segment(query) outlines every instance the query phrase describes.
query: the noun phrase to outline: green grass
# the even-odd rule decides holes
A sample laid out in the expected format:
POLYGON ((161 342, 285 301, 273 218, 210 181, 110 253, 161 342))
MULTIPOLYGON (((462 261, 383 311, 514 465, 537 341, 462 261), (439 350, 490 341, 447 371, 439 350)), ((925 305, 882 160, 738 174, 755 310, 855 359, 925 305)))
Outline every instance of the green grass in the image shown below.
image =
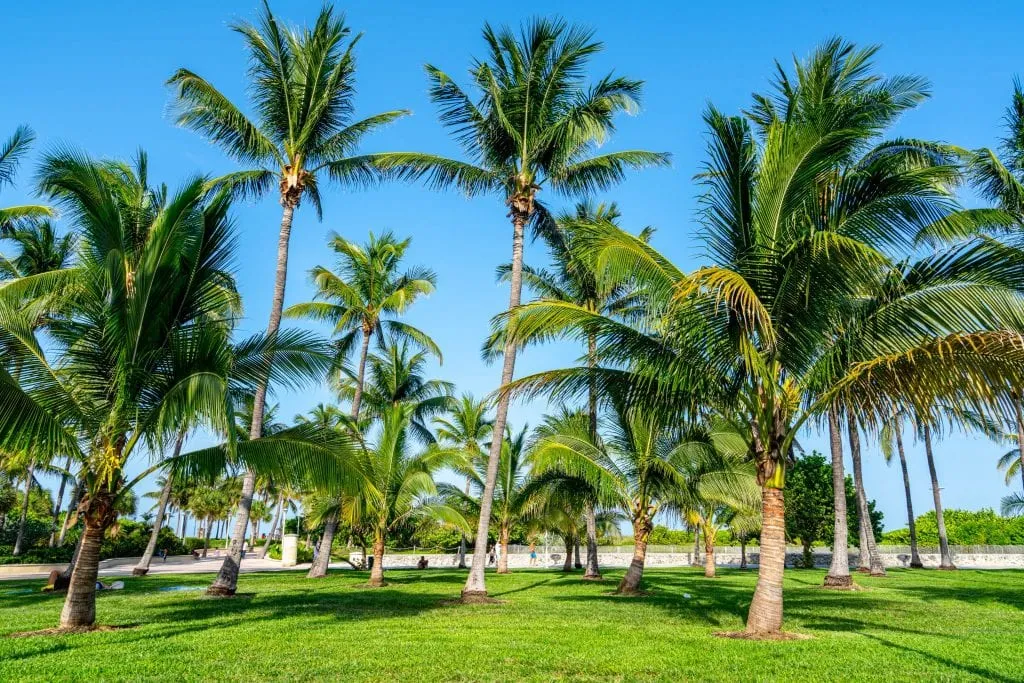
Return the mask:
MULTIPOLYGON (((719 579, 707 580, 695 569, 649 570, 644 581, 652 596, 622 599, 608 594, 621 572, 610 572, 604 584, 583 583, 578 576, 540 570, 488 577, 490 592, 504 604, 467 606, 442 604, 459 593, 464 574, 452 570, 388 571, 389 588, 365 589, 366 573, 337 572, 325 580, 309 581, 301 573, 243 574, 239 590, 255 595, 227 600, 204 599, 199 592, 159 593, 157 588, 177 585, 206 586, 211 576, 157 576, 128 580, 125 591, 98 596, 99 622, 106 624, 139 624, 135 629, 85 634, 0 639, 0 680, 134 679, 215 680, 289 679, 402 680, 653 680, 1024 680, 1024 571, 893 571, 887 579, 858 579, 868 589, 857 593, 820 590, 821 571, 787 571, 786 629, 812 636, 807 641, 747 642, 713 637, 715 631, 741 629, 756 575, 752 572, 723 571, 719 579)), ((40 582, 0 582, 0 634, 41 629, 56 626, 62 597, 13 592, 38 586, 40 582)))

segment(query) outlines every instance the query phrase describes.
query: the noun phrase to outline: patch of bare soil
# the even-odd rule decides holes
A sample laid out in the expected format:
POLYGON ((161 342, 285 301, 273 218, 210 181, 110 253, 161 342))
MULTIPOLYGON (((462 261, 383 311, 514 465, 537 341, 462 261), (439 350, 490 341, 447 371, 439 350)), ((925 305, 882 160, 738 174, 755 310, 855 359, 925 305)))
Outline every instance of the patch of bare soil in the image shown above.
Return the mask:
POLYGON ((122 625, 97 625, 82 627, 60 628, 61 627, 32 631, 11 633, 7 637, 14 638, 18 638, 40 636, 52 636, 115 631, 137 628, 140 624, 124 624, 122 625))
POLYGON ((717 637, 735 639, 759 641, 786 641, 807 640, 813 637, 809 635, 783 631, 760 633, 754 633, 743 631, 731 631, 727 632, 717 632, 713 634, 717 637))

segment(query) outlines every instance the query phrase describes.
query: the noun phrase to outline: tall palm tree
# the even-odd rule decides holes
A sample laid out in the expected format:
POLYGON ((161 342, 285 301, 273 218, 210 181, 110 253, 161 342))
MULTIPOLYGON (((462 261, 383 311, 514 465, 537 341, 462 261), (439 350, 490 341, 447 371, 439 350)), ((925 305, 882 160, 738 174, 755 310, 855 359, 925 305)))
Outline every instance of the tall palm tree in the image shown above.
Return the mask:
MULTIPOLYGON (((440 109, 440 118, 466 153, 466 161, 419 153, 397 153, 378 160, 379 167, 407 180, 423 178, 435 188, 455 187, 470 196, 488 194, 499 195, 508 207, 513 228, 510 282, 510 309, 519 305, 521 296, 524 231, 527 224, 542 225, 549 214, 536 197, 544 187, 570 197, 605 189, 621 181, 629 169, 668 164, 669 155, 639 150, 594 153, 613 131, 615 115, 637 111, 642 82, 608 75, 588 87, 585 80, 588 61, 603 48, 590 31, 557 20, 537 19, 525 24, 517 36, 510 28, 495 29, 486 24, 482 33, 488 48, 487 59, 474 61, 469 74, 476 92, 467 94, 447 72, 428 64, 431 97, 440 109)), ((491 505, 502 441, 494 440, 488 456, 488 471, 473 563, 462 594, 468 601, 486 595, 484 568, 491 505)), ((516 348, 508 343, 503 350, 502 386, 513 378, 516 348)), ((495 432, 504 433, 509 401, 503 394, 496 403, 495 432)))
MULTIPOLYGON (((585 251, 575 241, 573 227, 579 223, 607 221, 617 225, 621 214, 614 203, 608 206, 582 202, 575 207, 575 212, 562 214, 542 232, 553 266, 553 270, 542 269, 523 266, 523 282, 541 299, 554 302, 565 302, 613 316, 626 317, 637 315, 641 308, 636 292, 632 291, 626 278, 612 279, 604 276, 585 251)), ((601 578, 597 559, 596 516, 593 506, 588 504, 585 508, 587 551, 585 579, 597 580, 601 578)), ((587 407, 593 441, 597 439, 598 421, 598 398, 596 385, 592 384, 587 397, 587 407)), ((588 365, 595 368, 598 363, 596 337, 589 335, 584 340, 588 365)), ((487 345, 488 350, 500 351, 504 331, 499 323, 487 345)), ((529 342, 539 342, 549 339, 551 335, 539 329, 537 337, 529 342)), ((499 276, 507 279, 511 272, 511 265, 499 267, 499 276)), ((644 230, 645 238, 651 230, 644 230)))
POLYGON ((916 529, 916 518, 914 514, 911 494, 909 473, 902 434, 903 422, 906 416, 899 412, 893 414, 892 419, 886 422, 881 431, 880 440, 882 454, 887 464, 891 464, 895 452, 899 458, 904 485, 907 510, 911 553, 910 568, 924 568, 919 553, 916 529))
MULTIPOLYGON (((143 576, 147 574, 158 542, 159 532, 162 527, 165 515, 172 493, 174 482, 173 474, 169 471, 165 476, 160 492, 152 530, 144 552, 139 561, 132 571, 133 576, 143 576)), ((177 436, 171 457, 173 461, 180 456, 186 433, 182 428, 177 436)))
POLYGON ((366 364, 371 339, 374 333, 383 344, 385 332, 393 339, 412 340, 441 359, 441 351, 430 337, 411 325, 389 318, 400 315, 419 297, 433 292, 437 276, 427 268, 415 267, 400 273, 401 261, 412 239, 397 240, 392 233, 386 232, 378 237, 371 232, 368 242, 362 246, 334 234, 328 243, 338 255, 337 271, 321 266, 314 267, 310 273, 317 290, 316 301, 290 306, 284 316, 310 318, 330 323, 336 336, 340 360, 346 359, 356 340, 361 337, 361 343, 351 412, 353 420, 358 418, 364 383, 366 364))
MULTIPOLYGON (((167 82, 175 88, 178 106, 177 123, 202 134, 246 168, 215 179, 212 183, 245 195, 262 196, 276 188, 283 210, 279 234, 275 281, 267 332, 272 337, 279 329, 283 307, 293 214, 306 197, 320 216, 322 203, 318 184, 323 175, 344 186, 363 185, 375 180, 374 163, 379 155, 357 154, 362 138, 408 113, 403 110, 390 111, 359 120, 354 120, 355 64, 354 48, 359 39, 329 5, 322 8, 312 28, 291 28, 280 25, 265 0, 259 24, 239 23, 232 27, 243 39, 249 57, 250 101, 259 118, 254 122, 212 84, 192 71, 180 68, 167 82)), ((211 591, 231 594, 235 589, 255 480, 250 472, 244 479, 238 519, 224 564, 211 591)), ((252 438, 260 436, 267 388, 264 381, 255 392, 252 438)))
POLYGON ((0 335, 22 369, 19 383, 4 369, 0 376, 0 448, 7 452, 39 452, 40 459, 58 453, 73 455, 83 489, 78 509, 86 524, 60 623, 63 628, 89 627, 95 619, 95 589, 101 539, 116 518, 116 504, 147 474, 167 465, 163 461, 129 481, 124 470, 143 444, 163 443, 186 422, 228 431, 230 395, 255 392, 255 378, 270 372, 269 356, 276 353, 281 361, 274 380, 309 377, 325 371, 330 359, 304 335, 280 335, 276 339, 256 338, 231 347, 231 322, 240 304, 229 269, 233 244, 227 198, 207 196, 202 178, 193 178, 172 195, 150 189, 146 179, 144 155, 133 165, 96 161, 73 151, 59 151, 43 160, 40 187, 69 215, 82 241, 77 262, 70 268, 16 279, 0 288, 0 335), (32 332, 37 316, 19 306, 28 291, 56 298, 62 311, 48 326, 48 345, 56 359, 51 363, 32 332))
MULTIPOLYGON (((493 427, 493 419, 489 417, 490 401, 485 399, 477 400, 467 392, 461 396, 459 400, 453 401, 446 417, 434 417, 435 432, 438 442, 447 447, 461 450, 463 460, 467 462, 484 462, 486 457, 482 443, 491 435, 493 427)), ((465 569, 466 535, 461 534, 458 555, 459 569, 465 569)), ((469 495, 472 482, 472 478, 467 475, 464 492, 465 496, 469 495)))
MULTIPOLYGON (((35 134, 29 126, 22 125, 15 129, 14 133, 0 146, 0 189, 14 184, 14 178, 24 156, 28 151, 35 139, 35 134)), ((31 222, 51 217, 53 213, 50 207, 43 205, 17 205, 19 206, 0 207, 0 234, 6 234, 20 227, 26 222, 31 222)))

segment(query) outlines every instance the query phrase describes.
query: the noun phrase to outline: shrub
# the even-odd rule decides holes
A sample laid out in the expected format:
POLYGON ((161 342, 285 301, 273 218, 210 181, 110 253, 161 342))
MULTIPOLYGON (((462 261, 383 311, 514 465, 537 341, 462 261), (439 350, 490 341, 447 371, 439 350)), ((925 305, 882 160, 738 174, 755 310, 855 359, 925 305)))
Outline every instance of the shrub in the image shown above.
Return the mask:
MULTIPOLYGON (((947 508, 944 512, 944 519, 950 544, 955 545, 1024 545, 1024 517, 1016 517, 1008 518, 999 516, 991 509, 972 511, 947 508)), ((918 543, 924 546, 938 546, 937 518, 934 511, 930 511, 916 519, 918 543)), ((882 543, 900 545, 909 545, 909 529, 900 529, 885 534, 882 538, 882 543)))

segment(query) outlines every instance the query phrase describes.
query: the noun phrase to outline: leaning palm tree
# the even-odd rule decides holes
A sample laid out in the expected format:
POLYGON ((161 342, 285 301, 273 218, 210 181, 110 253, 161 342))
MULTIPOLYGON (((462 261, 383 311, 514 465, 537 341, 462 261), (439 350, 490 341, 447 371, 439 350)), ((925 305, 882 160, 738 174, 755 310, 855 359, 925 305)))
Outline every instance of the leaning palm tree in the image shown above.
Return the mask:
MULTIPOLYGON (((27 126, 23 125, 18 127, 10 137, 0 147, 0 190, 5 186, 13 185, 15 176, 22 159, 29 149, 35 139, 35 133, 27 126)), ((0 207, 0 234, 7 233, 27 223, 51 217, 53 213, 51 208, 43 205, 17 205, 19 206, 0 207)))
POLYGON ((398 269, 412 238, 398 240, 392 233, 386 232, 377 238, 372 232, 366 245, 359 245, 334 234, 328 243, 338 255, 337 272, 320 265, 312 269, 310 275, 317 289, 316 301, 290 306, 283 314, 288 317, 303 317, 330 323, 336 336, 340 361, 345 361, 358 338, 361 343, 351 407, 352 419, 358 419, 364 385, 366 365, 371 338, 375 335, 382 344, 386 333, 392 339, 411 340, 441 358, 440 350, 430 337, 416 328, 392 318, 402 314, 419 297, 433 292, 437 276, 428 269, 417 267, 402 272, 398 269))
MULTIPOLYGON (((484 27, 483 36, 489 49, 488 59, 474 62, 469 75, 476 92, 472 95, 463 90, 450 75, 432 65, 425 67, 431 83, 430 97, 439 105, 441 122, 450 129, 469 160, 459 161, 428 154, 398 153, 379 159, 380 168, 407 179, 424 178, 435 188, 455 187, 471 196, 490 194, 499 195, 508 207, 513 229, 510 280, 510 309, 520 304, 524 231, 527 223, 544 224, 549 214, 536 197, 544 187, 569 197, 605 189, 621 181, 629 169, 668 164, 668 154, 633 150, 593 154, 612 132, 615 115, 637 111, 642 82, 609 75, 588 87, 585 82, 587 62, 603 48, 590 31, 555 20, 537 19, 526 24, 518 35, 508 28, 484 27)), ((467 600, 486 595, 484 568, 491 506, 501 441, 494 440, 488 456, 488 473, 472 568, 462 593, 467 600)), ((507 344, 503 350, 502 386, 513 378, 516 348, 507 344)), ((502 395, 496 405, 495 432, 504 433, 509 399, 502 395)))
POLYGON ((73 455, 82 489, 77 510, 85 525, 60 623, 63 628, 90 627, 95 620, 95 595, 100 543, 107 529, 116 521, 117 502, 150 472, 167 467, 163 461, 128 481, 125 469, 146 444, 154 451, 186 422, 228 431, 230 396, 255 391, 255 379, 269 373, 271 353, 282 359, 274 375, 275 380, 312 376, 326 371, 330 358, 304 334, 254 339, 231 348, 231 322, 240 304, 228 266, 233 254, 232 226, 225 196, 209 197, 202 178, 193 178, 167 198, 144 183, 144 165, 96 161, 73 151, 61 151, 45 158, 40 175, 42 191, 64 209, 81 237, 76 265, 41 275, 18 278, 0 287, 0 336, 22 370, 17 383, 5 368, 0 374, 0 448, 9 453, 38 452, 41 457, 61 453, 73 455), (32 332, 36 316, 19 306, 29 292, 58 299, 60 312, 48 326, 48 344, 56 360, 50 361, 32 332))
MULTIPOLYGON (((305 197, 321 215, 319 181, 324 175, 343 186, 364 185, 376 178, 373 165, 377 155, 357 154, 363 137, 408 113, 399 109, 354 121, 355 64, 354 47, 358 39, 329 5, 322 8, 312 28, 295 29, 281 26, 265 1, 259 25, 240 23, 232 26, 243 38, 249 56, 250 100, 259 117, 255 122, 207 80, 187 69, 180 69, 167 81, 175 88, 178 108, 176 122, 205 136, 245 167, 211 182, 248 196, 262 196, 276 189, 283 211, 279 236, 274 290, 267 333, 272 336, 278 332, 283 308, 290 237, 294 212, 305 197)), ((237 522, 222 570, 210 590, 230 594, 235 588, 255 479, 251 473, 245 477, 237 522)), ((252 438, 260 436, 267 387, 265 382, 255 392, 252 438)))
MULTIPOLYGON (((158 542, 159 532, 162 527, 174 484, 174 478, 172 473, 168 472, 164 476, 158 499, 153 526, 147 545, 138 563, 132 570, 133 576, 143 576, 147 574, 158 542)), ((171 457, 173 461, 180 456, 186 433, 182 428, 177 436, 171 457)))
MULTIPOLYGON (((452 403, 446 416, 434 418, 435 433, 439 443, 447 447, 461 450, 461 460, 465 462, 484 462, 486 458, 483 443, 492 434, 493 420, 489 416, 491 402, 485 399, 477 400, 470 394, 466 393, 452 403)), ((461 534, 458 555, 458 565, 460 569, 465 569, 466 535, 461 534)), ((467 475, 463 494, 468 498, 473 478, 467 475)))
POLYGON ((880 442, 882 454, 887 464, 892 464, 894 453, 898 455, 902 473, 907 511, 911 555, 910 568, 923 568, 918 548, 916 528, 916 520, 913 509, 909 473, 902 433, 903 423, 907 416, 897 411, 884 425, 880 434, 880 442))

